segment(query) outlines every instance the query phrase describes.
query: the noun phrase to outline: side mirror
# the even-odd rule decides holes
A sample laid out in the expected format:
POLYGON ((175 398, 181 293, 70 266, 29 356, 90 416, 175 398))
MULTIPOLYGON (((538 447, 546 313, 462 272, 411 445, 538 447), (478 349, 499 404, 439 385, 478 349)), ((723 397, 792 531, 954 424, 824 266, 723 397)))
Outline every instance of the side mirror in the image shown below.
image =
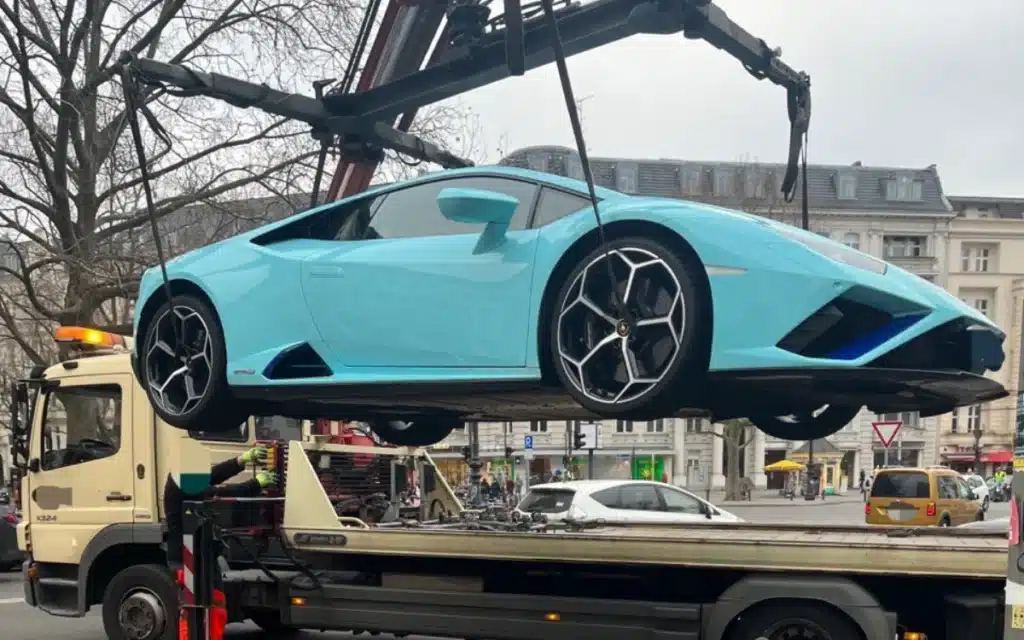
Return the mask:
POLYGON ((519 204, 518 199, 511 196, 487 190, 460 188, 446 188, 441 191, 437 197, 436 201, 441 212, 447 219, 457 222, 469 224, 508 225, 519 204))

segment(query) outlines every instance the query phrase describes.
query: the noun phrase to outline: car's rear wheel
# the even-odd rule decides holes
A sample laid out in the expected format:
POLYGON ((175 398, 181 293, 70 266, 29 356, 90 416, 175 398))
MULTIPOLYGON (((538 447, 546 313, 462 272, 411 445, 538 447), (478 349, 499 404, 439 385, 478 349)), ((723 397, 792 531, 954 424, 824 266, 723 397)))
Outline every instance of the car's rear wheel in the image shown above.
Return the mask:
POLYGON ((206 302, 194 296, 174 296, 174 308, 165 303, 153 316, 144 331, 143 346, 139 354, 139 378, 151 403, 160 418, 174 427, 215 433, 235 430, 247 416, 231 395, 226 379, 226 352, 223 334, 215 314, 206 302))
POLYGON ((758 414, 749 416, 749 420, 762 431, 770 436, 786 440, 811 440, 824 438, 837 432, 853 420, 860 411, 860 407, 836 405, 827 405, 812 411, 803 411, 795 414, 781 415, 758 414))
POLYGON ((684 403, 685 391, 697 389, 706 378, 706 363, 699 358, 703 346, 699 306, 704 302, 686 263, 671 249, 650 238, 629 237, 612 241, 588 254, 569 274, 554 302, 552 316, 548 319, 552 362, 559 381, 583 408, 608 418, 661 417, 678 409, 684 403))
POLYGON ((381 440, 389 444, 397 446, 424 447, 432 445, 441 441, 457 428, 461 428, 464 423, 461 418, 445 416, 426 416, 409 421, 393 420, 375 420, 368 422, 371 429, 381 440))

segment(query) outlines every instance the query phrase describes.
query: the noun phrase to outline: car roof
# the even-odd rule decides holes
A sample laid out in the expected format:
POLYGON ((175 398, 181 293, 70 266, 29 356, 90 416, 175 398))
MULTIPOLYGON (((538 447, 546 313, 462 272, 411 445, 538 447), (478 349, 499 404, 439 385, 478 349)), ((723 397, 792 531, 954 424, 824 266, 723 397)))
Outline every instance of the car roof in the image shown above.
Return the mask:
POLYGON ((638 484, 658 485, 668 487, 682 491, 686 491, 674 486, 652 481, 638 480, 576 480, 574 481, 567 481, 532 485, 529 489, 543 489, 547 490, 558 489, 565 489, 587 494, 592 493, 609 488, 638 484))

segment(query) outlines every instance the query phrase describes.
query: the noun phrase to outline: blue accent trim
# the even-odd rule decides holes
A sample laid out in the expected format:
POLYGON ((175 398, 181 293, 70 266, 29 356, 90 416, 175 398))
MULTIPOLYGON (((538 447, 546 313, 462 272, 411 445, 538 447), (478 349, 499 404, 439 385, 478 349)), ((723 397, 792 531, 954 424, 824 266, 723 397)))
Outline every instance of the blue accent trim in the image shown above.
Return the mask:
POLYGON ((928 315, 924 314, 910 314, 893 318, 889 324, 862 336, 851 343, 829 354, 828 359, 845 360, 855 360, 874 350, 912 326, 928 315))

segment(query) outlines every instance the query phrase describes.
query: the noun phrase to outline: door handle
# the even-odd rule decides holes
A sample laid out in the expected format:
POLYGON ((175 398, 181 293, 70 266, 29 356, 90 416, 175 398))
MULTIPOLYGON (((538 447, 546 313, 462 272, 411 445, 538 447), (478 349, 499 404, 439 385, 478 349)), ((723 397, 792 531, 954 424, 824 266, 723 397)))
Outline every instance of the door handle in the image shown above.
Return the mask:
POLYGON ((310 275, 317 277, 344 277, 344 272, 342 268, 337 266, 318 265, 310 267, 310 275))
POLYGON ((114 493, 106 495, 106 500, 109 502, 126 502, 131 500, 133 498, 129 495, 126 495, 118 493, 114 493))

